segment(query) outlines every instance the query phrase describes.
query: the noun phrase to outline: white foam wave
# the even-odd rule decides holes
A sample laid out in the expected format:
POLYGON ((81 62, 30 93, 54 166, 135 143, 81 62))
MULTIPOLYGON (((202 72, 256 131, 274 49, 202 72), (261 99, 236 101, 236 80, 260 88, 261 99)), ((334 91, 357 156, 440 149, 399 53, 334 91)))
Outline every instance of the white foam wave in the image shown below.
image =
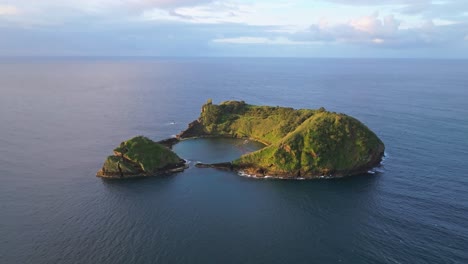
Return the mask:
POLYGON ((243 171, 239 171, 237 172, 239 176, 256 179, 262 180, 260 179, 267 179, 284 180, 305 180, 307 179, 302 177, 296 178, 281 177, 268 175, 262 176, 258 176, 246 173, 243 171))
POLYGON ((388 153, 386 152, 384 152, 384 154, 380 163, 380 165, 383 165, 388 158, 390 157, 388 153))

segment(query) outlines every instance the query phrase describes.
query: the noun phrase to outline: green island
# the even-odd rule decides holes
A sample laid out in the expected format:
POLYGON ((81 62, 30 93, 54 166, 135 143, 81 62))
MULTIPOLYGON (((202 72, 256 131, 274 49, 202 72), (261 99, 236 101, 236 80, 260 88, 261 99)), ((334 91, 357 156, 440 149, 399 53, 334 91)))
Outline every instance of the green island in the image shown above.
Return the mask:
POLYGON ((266 177, 290 179, 308 179, 328 177, 341 177, 365 173, 379 164, 383 158, 385 146, 381 140, 368 128, 356 119, 344 114, 326 111, 323 107, 315 110, 309 109, 296 109, 284 107, 262 106, 249 105, 242 101, 226 101, 216 105, 210 100, 202 106, 200 117, 196 120, 189 124, 188 128, 173 138, 161 141, 157 143, 142 137, 138 137, 122 143, 106 161, 102 169, 98 172, 98 176, 107 175, 117 175, 136 176, 157 174, 162 171, 167 172, 173 170, 179 171, 185 168, 183 161, 169 149, 174 144, 185 139, 203 137, 224 137, 245 138, 261 142, 267 146, 259 150, 242 156, 237 160, 214 164, 196 164, 202 168, 207 167, 231 170, 255 177, 266 177))
POLYGON ((106 159, 102 168, 98 172, 96 176, 106 178, 122 178, 139 177, 160 175, 170 173, 182 171, 186 168, 185 160, 182 159, 168 148, 145 137, 141 136, 137 136, 129 140, 122 142, 119 147, 114 149, 114 155, 110 156, 106 159))

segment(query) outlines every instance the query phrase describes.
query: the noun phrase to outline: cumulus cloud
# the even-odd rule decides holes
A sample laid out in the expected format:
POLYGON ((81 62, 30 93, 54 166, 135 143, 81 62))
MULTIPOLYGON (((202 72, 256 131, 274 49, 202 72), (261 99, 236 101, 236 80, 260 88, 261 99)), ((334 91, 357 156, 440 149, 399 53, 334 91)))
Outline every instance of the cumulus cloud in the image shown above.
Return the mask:
POLYGON ((334 24, 324 23, 313 24, 306 30, 292 34, 292 38, 297 40, 308 41, 336 42, 349 43, 358 43, 377 44, 381 46, 390 42, 394 42, 398 37, 400 29, 400 21, 396 19, 393 15, 389 15, 382 18, 377 14, 373 14, 373 15, 360 17, 346 22, 334 24))
POLYGON ((437 25, 431 20, 426 21, 417 27, 409 28, 400 28, 400 21, 393 16, 385 16, 381 18, 376 14, 357 18, 344 23, 331 24, 329 23, 320 23, 312 25, 306 30, 289 34, 288 38, 294 41, 310 42, 335 43, 365 45, 387 48, 409 48, 440 45, 459 42, 464 36, 462 28, 466 28, 467 24, 457 24, 437 25))
POLYGON ((370 16, 366 16, 350 21, 349 25, 357 30, 366 32, 372 35, 391 35, 397 32, 399 27, 400 23, 399 21, 395 19, 393 15, 386 16, 382 19, 379 18, 378 13, 370 16))
MULTIPOLYGON (((225 38, 215 38, 212 42, 222 44, 257 45, 308 45, 322 43, 331 43, 372 46, 382 48, 398 49, 433 46, 459 42, 465 37, 461 30, 463 24, 449 23, 442 20, 427 20, 414 27, 401 27, 401 21, 393 15, 381 15, 375 13, 371 15, 359 17, 346 21, 335 23, 323 19, 303 30, 282 31, 282 26, 254 35, 249 35, 233 36, 225 38)), ((212 10, 188 8, 191 14, 190 18, 181 17, 181 21, 186 20, 198 23, 243 23, 237 16, 230 18, 224 14, 218 17, 214 16, 210 16, 212 10)), ((180 13, 188 15, 188 11, 180 13)), ((224 12, 229 12, 227 8, 224 12)))

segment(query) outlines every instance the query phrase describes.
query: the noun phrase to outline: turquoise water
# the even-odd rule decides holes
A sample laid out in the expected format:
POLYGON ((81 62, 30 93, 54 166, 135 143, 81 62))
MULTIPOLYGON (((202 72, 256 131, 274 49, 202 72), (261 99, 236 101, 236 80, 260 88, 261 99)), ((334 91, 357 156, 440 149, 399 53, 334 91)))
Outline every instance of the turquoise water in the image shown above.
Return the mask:
POLYGON ((468 103, 468 62, 460 60, 345 60, 275 59, 13 59, 0 61, 0 255, 0 263, 468 263, 468 195, 468 103), (94 177, 105 158, 119 142, 136 135, 145 135, 157 141, 177 134, 199 115, 200 107, 209 97, 218 102, 225 100, 243 100, 252 104, 277 105, 299 108, 324 108, 358 117, 386 143, 388 157, 379 173, 338 180, 292 181, 249 179, 231 172, 193 168, 194 162, 225 161, 258 147, 254 142, 232 141, 222 139, 185 141, 175 146, 175 151, 191 161, 191 167, 184 172, 169 177, 114 181, 104 180, 94 177))

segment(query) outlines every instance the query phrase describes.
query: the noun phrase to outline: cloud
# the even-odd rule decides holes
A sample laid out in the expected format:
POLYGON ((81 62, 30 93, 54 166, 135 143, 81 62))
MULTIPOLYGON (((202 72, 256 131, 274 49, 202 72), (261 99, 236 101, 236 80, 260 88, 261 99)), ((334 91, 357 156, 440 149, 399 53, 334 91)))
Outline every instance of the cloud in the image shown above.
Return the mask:
POLYGON ((234 5, 229 3, 219 2, 214 2, 209 4, 192 6, 179 7, 168 10, 157 8, 148 10, 143 13, 143 18, 147 20, 160 21, 170 20, 174 21, 190 23, 207 24, 234 23, 243 23, 242 15, 249 13, 249 9, 242 5, 234 5))
POLYGON ((448 20, 462 20, 467 21, 468 17, 468 3, 464 0, 322 0, 330 3, 340 5, 344 5, 351 7, 361 6, 372 7, 383 9, 387 8, 393 11, 392 12, 407 16, 419 16, 425 19, 436 19, 436 18, 448 20))
POLYGON ((210 2, 213 0, 127 0, 123 2, 125 2, 131 5, 143 6, 152 7, 162 7, 167 6, 165 7, 184 6, 190 6, 195 5, 206 2, 210 2))
POLYGON ((212 2, 214 0, 82 0, 78 1, 70 0, 42 0, 38 1, 24 0, 0 0, 0 16, 6 14, 19 14, 18 10, 21 10, 21 16, 16 20, 18 23, 36 24, 40 25, 51 24, 70 23, 68 22, 81 18, 85 20, 90 16, 101 19, 105 21, 114 20, 125 20, 138 18, 142 12, 155 9, 168 10, 172 10, 176 8, 194 6, 205 4, 212 2), (4 4, 5 3, 14 2, 15 6, 4 4))
MULTIPOLYGON (((308 30, 292 33, 278 33, 274 36, 246 36, 223 38, 216 38, 212 41, 219 44, 268 45, 278 45, 314 46, 321 45, 326 47, 331 44, 345 47, 350 45, 360 47, 371 47, 379 49, 398 50, 410 50, 433 47, 448 47, 457 43, 468 41, 468 35, 459 33, 468 25, 464 24, 437 26, 430 21, 417 28, 406 29, 402 29, 397 26, 398 23, 388 22, 387 28, 385 25, 385 18, 369 23, 363 23, 365 27, 360 24, 356 28, 355 21, 367 21, 368 17, 346 23, 331 25, 312 25, 308 30)), ((392 21, 389 17, 386 21, 392 21)), ((271 35, 271 31, 267 34, 271 35)))
POLYGON ((398 30, 400 23, 399 21, 395 19, 393 15, 386 16, 382 19, 379 18, 378 13, 370 16, 366 16, 350 21, 349 24, 352 27, 357 30, 365 32, 371 35, 377 35, 382 36, 395 34, 398 30))
POLYGON ((323 1, 334 3, 346 5, 364 5, 369 6, 388 5, 404 4, 419 3, 429 3, 432 1, 430 0, 325 0, 323 1))
POLYGON ((436 19, 436 18, 448 20, 465 20, 466 22, 468 11, 468 5, 466 1, 460 0, 444 0, 442 1, 428 1, 410 2, 407 4, 400 7, 395 8, 395 12, 406 15, 410 15, 415 16, 417 15, 427 19, 436 19))
POLYGON ((361 50, 393 51, 397 53, 415 54, 422 49, 436 47, 439 53, 446 53, 452 46, 461 45, 467 52, 468 4, 465 0, 321 0, 314 1, 288 0, 269 1, 265 0, 62 0, 0 0, 0 29, 9 29, 10 44, 0 43, 0 47, 7 55, 13 48, 19 53, 35 48, 35 39, 41 39, 44 52, 55 52, 54 44, 68 51, 103 52, 156 54, 208 54, 215 51, 217 55, 234 51, 239 54, 249 49, 254 54, 268 49, 274 56, 280 50, 291 52, 311 50, 335 48, 334 53, 344 54, 361 50))
POLYGON ((297 32, 293 34, 293 39, 303 41, 312 41, 331 42, 352 43, 377 44, 380 46, 396 40, 400 31, 400 22, 392 15, 385 16, 381 19, 377 13, 369 16, 365 16, 353 19, 347 22, 333 24, 329 23, 324 23, 312 24, 306 31, 297 32))
POLYGON ((0 16, 4 16, 17 15, 20 13, 19 10, 16 6, 8 5, 0 5, 0 16))
POLYGON ((293 41, 285 37, 268 38, 266 37, 248 37, 242 36, 244 37, 226 38, 222 38, 214 39, 213 42, 217 43, 240 44, 257 44, 278 45, 303 45, 312 44, 312 42, 300 41, 293 41))
POLYGON ((178 7, 170 9, 162 9, 158 8, 146 10, 141 17, 145 20, 154 21, 175 21, 187 23, 204 24, 228 24, 232 23, 256 26, 286 26, 293 27, 304 26, 310 23, 310 12, 306 15, 299 15, 295 14, 297 11, 296 7, 287 2, 277 2, 273 3, 267 2, 253 2, 245 3, 241 2, 219 1, 212 2, 193 6, 178 7))
POLYGON ((185 7, 196 6, 212 2, 215 0, 124 0, 120 2, 120 6, 134 11, 140 11, 156 9, 173 9, 179 7, 185 7))
POLYGON ((376 14, 369 16, 365 16, 351 20, 345 23, 329 24, 331 23, 323 23, 313 24, 306 30, 290 34, 289 37, 292 41, 297 41, 347 44, 356 45, 372 46, 380 48, 397 49, 409 49, 421 47, 451 45, 460 42, 466 33, 463 28, 467 27, 467 23, 449 24, 443 24, 439 25, 430 20, 428 20, 417 27, 409 28, 400 28, 400 21, 393 16, 385 16, 381 18, 376 14))

